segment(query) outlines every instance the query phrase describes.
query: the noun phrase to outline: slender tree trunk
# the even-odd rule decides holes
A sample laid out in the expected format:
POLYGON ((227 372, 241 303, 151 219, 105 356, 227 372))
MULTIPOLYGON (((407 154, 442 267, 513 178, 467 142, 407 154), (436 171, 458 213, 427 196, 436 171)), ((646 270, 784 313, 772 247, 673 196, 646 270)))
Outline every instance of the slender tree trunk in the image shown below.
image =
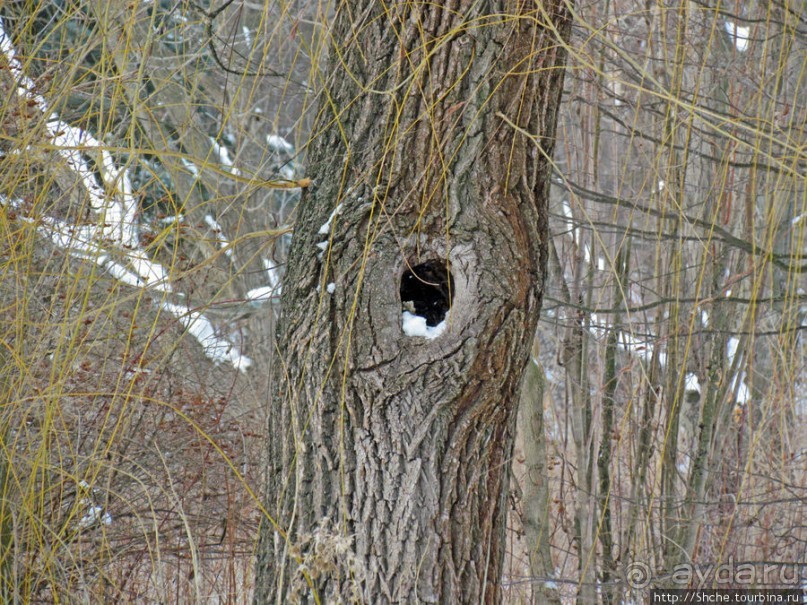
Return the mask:
POLYGON ((545 399, 551 397, 543 367, 539 360, 539 343, 537 336, 533 343, 532 359, 526 368, 518 415, 518 439, 523 450, 526 474, 523 483, 523 527, 528 549, 530 572, 532 579, 532 604, 560 605, 560 594, 552 579, 555 575, 550 548, 551 529, 550 524, 550 501, 548 481, 546 435, 544 424, 545 399))
POLYGON ((507 489, 519 387, 538 316, 545 279, 549 166, 562 83, 564 52, 557 36, 566 37, 569 25, 562 2, 387 2, 357 1, 339 4, 332 27, 330 65, 309 158, 309 175, 316 183, 301 201, 284 287, 278 347, 282 361, 270 415, 267 509, 273 520, 263 524, 257 571, 256 603, 319 599, 373 602, 479 603, 500 601, 507 489), (401 327, 404 309, 425 317, 435 330, 449 306, 443 332, 435 338, 408 335, 401 327))

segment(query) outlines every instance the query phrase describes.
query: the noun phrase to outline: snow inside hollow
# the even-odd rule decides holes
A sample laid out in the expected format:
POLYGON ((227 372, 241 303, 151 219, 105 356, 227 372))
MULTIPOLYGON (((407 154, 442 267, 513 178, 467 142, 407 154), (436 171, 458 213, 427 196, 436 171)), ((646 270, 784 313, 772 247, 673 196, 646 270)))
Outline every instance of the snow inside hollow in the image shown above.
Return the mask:
POLYGON ((414 337, 422 337, 430 340, 438 337, 444 332, 447 325, 448 317, 448 312, 444 319, 437 325, 432 327, 427 325, 425 317, 413 314, 408 311, 403 311, 402 316, 402 327, 403 331, 407 336, 414 337))

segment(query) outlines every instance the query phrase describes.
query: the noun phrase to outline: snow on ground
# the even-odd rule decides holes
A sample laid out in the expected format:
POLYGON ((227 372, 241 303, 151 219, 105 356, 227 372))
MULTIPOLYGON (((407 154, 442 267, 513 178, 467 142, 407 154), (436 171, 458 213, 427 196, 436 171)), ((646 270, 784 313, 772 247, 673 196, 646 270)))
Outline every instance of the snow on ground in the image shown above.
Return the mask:
POLYGON ((275 134, 271 134, 266 136, 266 142, 268 146, 278 151, 284 152, 290 154, 294 152, 294 147, 286 139, 281 136, 275 134))
POLYGON ((86 481, 83 480, 79 482, 80 491, 89 495, 80 499, 80 503, 87 511, 78 522, 79 527, 83 529, 89 528, 97 524, 112 525, 112 517, 109 513, 104 511, 103 507, 95 505, 90 495, 92 490, 86 481))
POLYGON ((91 505, 88 509, 86 514, 83 515, 78 524, 81 529, 86 529, 98 523, 105 525, 111 525, 112 521, 112 517, 108 512, 104 512, 103 506, 91 505))
POLYGON ((579 245, 580 240, 579 233, 579 229, 574 224, 574 219, 572 209, 568 201, 564 200, 562 203, 562 209, 565 223, 568 235, 571 237, 575 244, 579 245))
POLYGON ((695 392, 699 394, 701 393, 701 386, 697 375, 693 373, 687 373, 685 379, 685 392, 695 392))
POLYGON ((748 48, 749 42, 750 28, 745 26, 740 26, 731 21, 727 20, 724 25, 725 29, 738 51, 745 52, 748 48))
POLYGON ((217 156, 219 160, 219 163, 228 168, 231 173, 236 176, 240 176, 240 171, 235 167, 229 154, 229 150, 224 146, 218 143, 216 139, 212 137, 209 137, 213 151, 217 156))
POLYGON ((232 257, 233 251, 229 241, 227 239, 223 234, 223 230, 220 224, 214 219, 212 215, 208 214, 203 217, 205 222, 214 234, 221 250, 229 257, 232 257))
POLYGON ((257 288, 248 291, 245 296, 246 300, 251 302, 254 301, 262 302, 271 300, 274 296, 274 289, 270 286, 265 286, 257 288))
POLYGON ((252 359, 242 355, 239 349, 228 339, 218 336, 211 322, 202 314, 183 305, 177 305, 163 301, 162 308, 172 314, 202 346, 207 357, 217 363, 226 362, 230 363, 237 369, 244 372, 252 365, 252 359))
POLYGON ((181 160, 183 164, 189 171, 193 176, 198 177, 199 173, 198 167, 192 162, 183 157, 181 160))

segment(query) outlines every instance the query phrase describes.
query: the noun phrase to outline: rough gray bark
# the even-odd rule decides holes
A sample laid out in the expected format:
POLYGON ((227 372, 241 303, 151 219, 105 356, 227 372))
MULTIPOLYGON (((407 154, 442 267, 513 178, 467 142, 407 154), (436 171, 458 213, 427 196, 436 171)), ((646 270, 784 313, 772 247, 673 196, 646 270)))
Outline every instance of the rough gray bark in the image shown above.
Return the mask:
POLYGON ((566 35, 569 23, 562 3, 456 2, 428 4, 397 2, 385 5, 370 0, 340 4, 333 25, 330 72, 309 157, 309 174, 317 183, 301 202, 284 288, 278 346, 283 365, 271 409, 267 509, 282 531, 265 521, 258 555, 256 603, 318 599, 373 602, 499 602, 504 546, 505 506, 519 387, 538 316, 545 279, 549 166, 563 75, 564 52, 556 37, 566 35), (449 268, 453 278, 447 330, 434 340, 404 335, 399 285, 406 268, 434 259, 449 268))

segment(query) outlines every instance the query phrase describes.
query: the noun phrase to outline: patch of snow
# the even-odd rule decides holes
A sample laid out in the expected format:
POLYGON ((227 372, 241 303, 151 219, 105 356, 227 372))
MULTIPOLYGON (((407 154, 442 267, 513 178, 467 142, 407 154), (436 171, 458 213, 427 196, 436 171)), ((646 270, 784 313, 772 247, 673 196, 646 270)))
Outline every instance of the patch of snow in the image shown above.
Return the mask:
POLYGON ((252 365, 251 359, 242 355, 238 348, 230 341, 217 335, 212 323, 202 314, 182 305, 177 305, 163 301, 162 308, 172 314, 195 339, 202 345, 205 355, 215 363, 228 362, 232 364, 234 368, 244 372, 252 365))
POLYGON ((568 201, 563 199, 562 204, 562 208, 564 216, 570 221, 573 219, 573 215, 571 207, 568 201))
POLYGON ((694 392, 701 393, 701 386, 697 375, 693 373, 687 373, 685 379, 685 392, 694 392))
POLYGON ((233 251, 228 240, 223 235, 223 230, 220 224, 210 215, 210 214, 204 215, 204 220, 216 237, 216 239, 219 244, 220 249, 222 249, 228 257, 232 257, 233 251))
POLYGON ((169 281, 169 277, 162 266, 158 263, 152 262, 144 255, 138 251, 138 253, 130 255, 128 259, 135 272, 146 285, 149 288, 168 293, 172 291, 169 281))
POLYGON ((742 406, 749 402, 751 398, 751 392, 746 382, 747 377, 745 372, 739 372, 732 380, 730 388, 730 394, 735 395, 734 400, 737 405, 742 406))
POLYGON ((293 168, 287 164, 284 164, 280 169, 281 176, 285 179, 291 181, 295 179, 295 172, 293 168))
POLYGON ((230 360, 234 368, 240 372, 245 373, 251 366, 253 362, 250 358, 239 353, 237 356, 230 360))
POLYGON ((110 258, 97 238, 95 226, 76 227, 69 223, 50 217, 43 217, 37 221, 37 231, 48 239, 56 246, 67 251, 74 257, 90 260, 107 270, 118 281, 135 287, 148 288, 168 293, 172 291, 168 276, 162 266, 149 260, 143 251, 136 249, 126 251, 125 259, 131 264, 131 270, 110 258))
POLYGON ((83 529, 91 527, 97 523, 100 523, 104 525, 111 525, 112 521, 111 515, 103 510, 102 506, 90 506, 87 513, 79 520, 79 527, 83 529))
POLYGON ((427 339, 435 339, 443 333, 446 327, 448 319, 448 312, 445 319, 436 326, 431 327, 427 325, 425 317, 413 314, 408 311, 402 311, 402 328, 405 335, 412 337, 423 337, 427 339))
POLYGON ((247 301, 261 302, 271 300, 275 295, 275 288, 268 286, 258 287, 247 292, 245 297, 247 301))
POLYGON ((250 29, 246 26, 242 26, 242 33, 244 37, 244 39, 247 45, 251 45, 252 43, 252 38, 250 29))
POLYGON ((641 294, 641 286, 635 282, 631 282, 628 289, 628 292, 630 303, 637 306, 643 304, 643 300, 641 294))
POLYGON ((53 147, 55 153, 63 158, 68 166, 80 179, 87 192, 91 209, 99 218, 99 224, 94 227, 96 236, 127 248, 137 246, 136 215, 137 204, 132 194, 132 187, 126 170, 116 168, 113 156, 88 132, 63 122, 56 113, 52 113, 44 97, 34 92, 36 87, 33 81, 25 75, 12 43, 5 31, 4 22, 0 18, 0 50, 7 60, 9 70, 17 84, 17 94, 45 116, 45 132, 53 147), (97 168, 103 183, 98 182, 95 172, 85 160, 82 151, 86 153, 97 152, 97 168))
POLYGON ((329 283, 326 288, 326 289, 329 294, 333 294, 335 292, 336 288, 336 284, 334 283, 329 283))
POLYGON ((189 171, 193 176, 198 177, 199 173, 198 167, 192 162, 183 157, 181 160, 183 164, 189 171))
POLYGON ((709 315, 707 311, 703 310, 701 312, 701 322, 704 327, 707 327, 709 324, 709 315))
POLYGON ((167 216, 158 220, 159 223, 167 226, 176 223, 183 223, 185 219, 183 214, 176 214, 178 215, 167 216))
MULTIPOLYGON (((158 263, 151 261, 139 242, 137 214, 138 206, 127 169, 116 166, 116 159, 90 133, 61 121, 58 115, 51 112, 45 99, 35 92, 35 84, 23 73, 22 66, 0 17, 0 47, 16 86, 17 95, 45 116, 45 134, 53 150, 78 177, 87 193, 90 208, 97 217, 95 224, 76 225, 48 216, 24 219, 36 224, 37 231, 72 256, 90 260, 106 270, 117 280, 123 284, 171 293, 167 271, 158 263), (85 153, 95 156, 94 167, 85 158, 85 153)), ((201 314, 183 306, 162 302, 162 307, 174 316, 202 345, 206 355, 216 362, 227 361, 243 372, 253 363, 248 357, 242 355, 239 347, 226 339, 218 337, 211 323, 201 314)), ((112 519, 99 507, 92 506, 79 524, 109 523, 112 519)), ((218 223, 209 215, 204 219, 216 234, 223 248, 229 246, 218 223)), ((215 150, 223 164, 232 166, 227 150, 213 142, 215 150)), ((182 157, 182 162, 193 175, 198 176, 199 171, 195 164, 182 157)), ((172 223, 183 218, 179 216, 167 218, 172 223)))
POLYGON ((205 222, 217 236, 222 234, 222 229, 219 223, 209 214, 208 214, 203 217, 205 222))
POLYGON ((589 320, 589 331, 597 338, 602 338, 607 335, 608 325, 608 321, 601 321, 596 313, 591 313, 589 320))
POLYGON ((98 523, 105 525, 111 525, 112 521, 112 516, 104 511, 103 507, 94 505, 91 495, 92 490, 90 485, 85 480, 81 480, 78 484, 80 488, 79 493, 87 494, 86 497, 82 497, 79 501, 81 505, 87 507, 87 511, 78 522, 79 527, 83 529, 89 528, 98 523))
POLYGON ((130 380, 133 379, 137 376, 143 374, 151 374, 153 373, 151 369, 145 368, 133 367, 124 371, 124 377, 130 380))
POLYGON ((266 142, 268 146, 278 151, 281 151, 290 154, 294 153, 294 146, 289 143, 286 139, 281 136, 275 134, 271 134, 266 136, 266 142))
POLYGON ((736 394, 735 401, 737 405, 743 406, 749 402, 751 398, 751 392, 745 381, 745 377, 744 374, 739 377, 741 379, 737 388, 737 392, 736 394))
POLYGON ((339 203, 333 211, 325 223, 319 228, 318 233, 320 235, 326 235, 330 233, 331 228, 331 224, 334 218, 342 213, 343 203, 339 203))
POLYGON ((579 244, 579 229, 574 226, 574 219, 571 207, 568 201, 564 200, 562 202, 562 208, 565 219, 566 229, 569 235, 578 246, 579 244))
POLYGON ((97 258, 97 263, 105 268, 110 275, 116 280, 124 284, 136 287, 142 288, 146 286, 146 282, 138 276, 128 270, 117 263, 108 259, 106 256, 102 255, 97 258))
MULTIPOLYGON (((282 290, 279 266, 272 260, 264 257, 263 264, 267 273, 267 277, 269 284, 268 288, 273 294, 273 296, 280 297, 282 290)), ((261 288, 256 289, 260 290, 261 288)))
POLYGON ((240 176, 240 171, 233 165, 233 161, 230 156, 229 151, 226 147, 218 143, 216 139, 212 137, 209 137, 214 152, 218 157, 219 163, 228 168, 233 175, 240 176))
POLYGON ((731 21, 727 20, 724 25, 725 29, 738 51, 743 52, 748 49, 750 28, 746 26, 740 26, 731 21))
MULTIPOLYGON (((745 371, 739 371, 732 380, 730 388, 730 392, 735 395, 735 404, 742 406, 749 402, 751 398, 751 392, 746 382, 747 376, 745 371)), ((727 362, 730 367, 735 363, 735 359, 738 353, 740 341, 737 337, 730 337, 727 342, 726 348, 727 362)))
POLYGON ((727 356, 729 365, 733 364, 739 345, 739 339, 735 337, 730 337, 727 342, 727 356))
MULTIPOLYGON (((654 352, 654 343, 650 340, 641 340, 626 332, 620 332, 618 339, 618 345, 624 350, 642 357, 647 362, 651 362, 654 352)), ((658 351, 657 356, 659 363, 663 368, 666 364, 666 353, 658 351)))

